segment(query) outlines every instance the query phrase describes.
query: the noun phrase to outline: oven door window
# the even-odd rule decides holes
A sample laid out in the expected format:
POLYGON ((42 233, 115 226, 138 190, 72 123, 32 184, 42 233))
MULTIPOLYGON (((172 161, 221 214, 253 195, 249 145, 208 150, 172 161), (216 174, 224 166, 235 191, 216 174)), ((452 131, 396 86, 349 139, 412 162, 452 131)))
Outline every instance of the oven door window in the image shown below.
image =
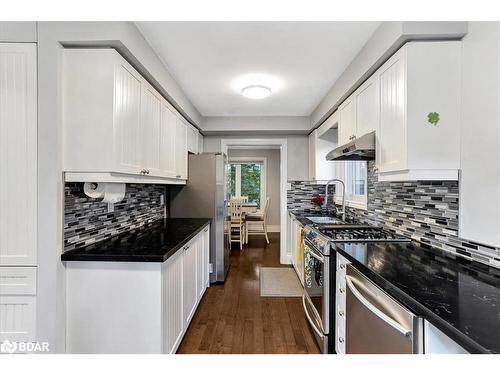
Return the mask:
POLYGON ((313 304, 317 316, 321 322, 325 322, 325 317, 323 316, 325 299, 324 301, 324 270, 325 268, 323 258, 317 254, 306 244, 304 246, 304 284, 305 292, 313 304))

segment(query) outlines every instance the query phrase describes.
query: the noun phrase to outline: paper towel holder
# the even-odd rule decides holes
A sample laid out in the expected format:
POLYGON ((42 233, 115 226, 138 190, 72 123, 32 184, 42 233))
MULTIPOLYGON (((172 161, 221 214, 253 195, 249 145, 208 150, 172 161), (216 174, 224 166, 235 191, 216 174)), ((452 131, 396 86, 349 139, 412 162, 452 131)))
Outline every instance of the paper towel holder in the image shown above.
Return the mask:
POLYGON ((98 199, 102 198, 102 203, 107 203, 108 207, 108 213, 114 211, 114 204, 122 201, 125 195, 126 189, 126 185, 123 183, 89 182, 84 182, 84 193, 91 198, 98 199))

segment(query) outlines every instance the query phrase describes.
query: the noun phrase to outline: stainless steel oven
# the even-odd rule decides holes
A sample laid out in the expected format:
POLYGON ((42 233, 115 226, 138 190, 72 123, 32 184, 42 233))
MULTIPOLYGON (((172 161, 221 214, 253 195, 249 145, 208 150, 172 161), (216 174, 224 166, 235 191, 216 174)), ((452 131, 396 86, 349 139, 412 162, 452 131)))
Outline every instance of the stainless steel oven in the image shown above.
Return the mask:
POLYGON ((321 248, 304 238, 303 242, 304 282, 304 288, 303 303, 306 316, 313 329, 317 341, 323 353, 328 353, 329 315, 329 305, 330 301, 329 297, 330 291, 330 268, 329 255, 321 251, 321 248))

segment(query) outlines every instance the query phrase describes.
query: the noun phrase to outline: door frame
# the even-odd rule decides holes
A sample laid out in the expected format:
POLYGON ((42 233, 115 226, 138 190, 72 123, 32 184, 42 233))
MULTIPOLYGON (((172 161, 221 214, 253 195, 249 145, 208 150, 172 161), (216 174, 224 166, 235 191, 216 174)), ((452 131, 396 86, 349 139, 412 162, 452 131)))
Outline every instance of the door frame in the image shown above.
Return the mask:
POLYGON ((286 228, 287 218, 287 157, 287 138, 227 138, 225 139, 221 139, 221 152, 227 155, 230 148, 243 148, 266 149, 280 149, 280 264, 291 264, 290 254, 287 251, 287 232, 286 228))

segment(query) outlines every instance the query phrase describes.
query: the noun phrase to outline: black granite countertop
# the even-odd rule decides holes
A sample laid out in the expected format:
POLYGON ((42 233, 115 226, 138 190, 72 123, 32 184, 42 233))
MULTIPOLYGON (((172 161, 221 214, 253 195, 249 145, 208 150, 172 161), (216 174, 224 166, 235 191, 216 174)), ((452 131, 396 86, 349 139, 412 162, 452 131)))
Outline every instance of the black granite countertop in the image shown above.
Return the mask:
POLYGON ((471 353, 500 353, 500 270, 461 258, 437 249, 427 249, 414 242, 394 244, 386 243, 352 244, 336 244, 339 253, 349 259, 355 267, 399 301, 431 323, 471 353))
POLYGON ((206 225, 210 223, 212 219, 190 218, 172 218, 158 220, 150 224, 134 230, 115 236, 103 241, 74 249, 66 252, 61 255, 61 261, 105 261, 128 262, 164 262, 203 229, 206 225))

